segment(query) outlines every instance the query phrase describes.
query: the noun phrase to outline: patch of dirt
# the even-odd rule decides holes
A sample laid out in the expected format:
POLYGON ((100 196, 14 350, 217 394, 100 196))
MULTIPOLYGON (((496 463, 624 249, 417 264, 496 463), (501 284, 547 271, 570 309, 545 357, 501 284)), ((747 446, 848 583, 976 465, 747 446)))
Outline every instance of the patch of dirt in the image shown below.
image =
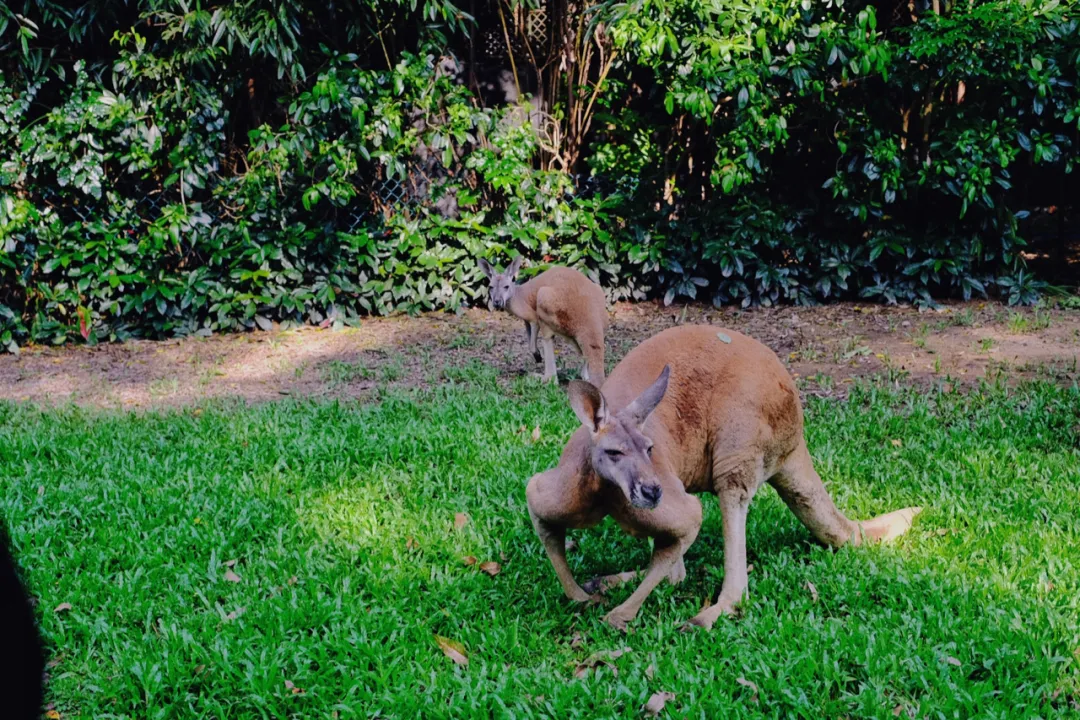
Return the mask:
MULTIPOLYGON (((365 320, 360 328, 339 330, 311 328, 164 341, 135 341, 121 345, 26 348, 19 356, 0 356, 0 399, 119 408, 181 406, 212 398, 238 397, 254 403, 288 396, 365 399, 382 388, 397 386, 424 387, 493 370, 502 382, 541 370, 527 351, 524 324, 506 314, 473 308, 458 315, 442 313, 365 320)), ((910 308, 840 304, 810 308, 717 309, 703 303, 665 307, 656 302, 614 305, 606 349, 609 368, 643 339, 677 323, 704 323, 734 329, 758 339, 776 351, 808 394, 841 395, 854 379, 878 376, 897 383, 974 383, 983 378, 1001 376, 1012 380, 1043 375, 1066 383, 1077 379, 1077 357, 1080 352, 1080 311, 1059 309, 1014 310, 995 303, 955 303, 937 312, 920 312, 910 308)), ((561 380, 576 376, 582 361, 566 343, 555 343, 561 380)))

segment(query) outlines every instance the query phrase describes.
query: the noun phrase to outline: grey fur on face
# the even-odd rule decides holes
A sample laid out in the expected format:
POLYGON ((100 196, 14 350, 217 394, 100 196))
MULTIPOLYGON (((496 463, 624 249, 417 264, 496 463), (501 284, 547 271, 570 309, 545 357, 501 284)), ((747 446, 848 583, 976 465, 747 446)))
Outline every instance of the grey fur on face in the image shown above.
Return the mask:
POLYGON ((494 268, 487 260, 480 258, 477 263, 489 280, 489 301, 495 309, 505 309, 514 293, 515 280, 522 263, 521 256, 513 260, 507 268, 501 273, 496 272, 494 268))

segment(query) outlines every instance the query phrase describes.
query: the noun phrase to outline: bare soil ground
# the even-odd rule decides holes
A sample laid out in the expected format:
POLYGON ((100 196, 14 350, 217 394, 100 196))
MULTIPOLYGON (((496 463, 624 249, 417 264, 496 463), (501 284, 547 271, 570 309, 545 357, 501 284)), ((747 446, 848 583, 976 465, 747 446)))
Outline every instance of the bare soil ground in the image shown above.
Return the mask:
MULTIPOLYGON (((312 328, 165 341, 136 341, 121 345, 26 348, 19 356, 0 356, 0 399, 122 408, 190 405, 205 399, 233 397, 256 403, 285 396, 365 399, 384 388, 398 386, 423 387, 493 369, 503 383, 540 370, 526 349, 523 324, 507 315, 474 308, 461 314, 431 313, 417 317, 372 318, 356 329, 333 330, 312 328)), ((909 308, 840 304, 811 308, 787 307, 744 311, 699 304, 664 307, 657 303, 617 304, 612 310, 612 326, 607 339, 609 368, 643 339, 677 323, 705 323, 733 329, 759 339, 777 352, 808 394, 842 395, 856 378, 882 377, 891 382, 972 384, 983 378, 1005 377, 1010 381, 1039 376, 1070 383, 1078 378, 1077 357, 1080 352, 1080 311, 1060 309, 1011 309, 996 303, 952 303, 940 311, 922 312, 909 308)), ((576 376, 582 361, 571 348, 556 341, 561 380, 576 376)))

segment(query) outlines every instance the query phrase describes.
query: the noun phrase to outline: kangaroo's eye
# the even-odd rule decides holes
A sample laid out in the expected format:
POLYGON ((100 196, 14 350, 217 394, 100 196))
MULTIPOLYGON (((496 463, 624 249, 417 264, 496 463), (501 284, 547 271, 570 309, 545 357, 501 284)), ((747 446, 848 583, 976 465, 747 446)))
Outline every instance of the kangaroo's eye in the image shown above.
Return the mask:
POLYGON ((653 446, 650 445, 646 450, 646 452, 647 456, 651 457, 653 452, 653 446))
POLYGON ((604 452, 609 458, 613 459, 617 459, 622 456, 623 453, 619 450, 615 449, 608 449, 604 452))

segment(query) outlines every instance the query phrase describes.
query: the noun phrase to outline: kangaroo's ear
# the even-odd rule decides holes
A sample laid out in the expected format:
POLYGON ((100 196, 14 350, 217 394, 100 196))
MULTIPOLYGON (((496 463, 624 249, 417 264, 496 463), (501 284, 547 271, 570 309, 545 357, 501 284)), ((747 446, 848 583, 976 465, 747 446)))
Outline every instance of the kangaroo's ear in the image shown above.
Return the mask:
POLYGON ((637 426, 641 427, 662 400, 667 390, 670 376, 670 366, 666 365, 657 379, 652 385, 651 385, 622 412, 626 417, 637 426))
POLYGON ((519 255, 511 263, 507 269, 507 273, 512 279, 516 277, 521 267, 523 261, 523 257, 519 255))
POLYGON ((571 406, 579 420, 595 434, 608 420, 607 404, 600 390, 590 383, 585 381, 575 380, 570 383, 568 391, 571 406))
POLYGON ((483 258, 478 258, 477 263, 482 272, 490 279, 494 273, 494 269, 487 260, 483 258))

